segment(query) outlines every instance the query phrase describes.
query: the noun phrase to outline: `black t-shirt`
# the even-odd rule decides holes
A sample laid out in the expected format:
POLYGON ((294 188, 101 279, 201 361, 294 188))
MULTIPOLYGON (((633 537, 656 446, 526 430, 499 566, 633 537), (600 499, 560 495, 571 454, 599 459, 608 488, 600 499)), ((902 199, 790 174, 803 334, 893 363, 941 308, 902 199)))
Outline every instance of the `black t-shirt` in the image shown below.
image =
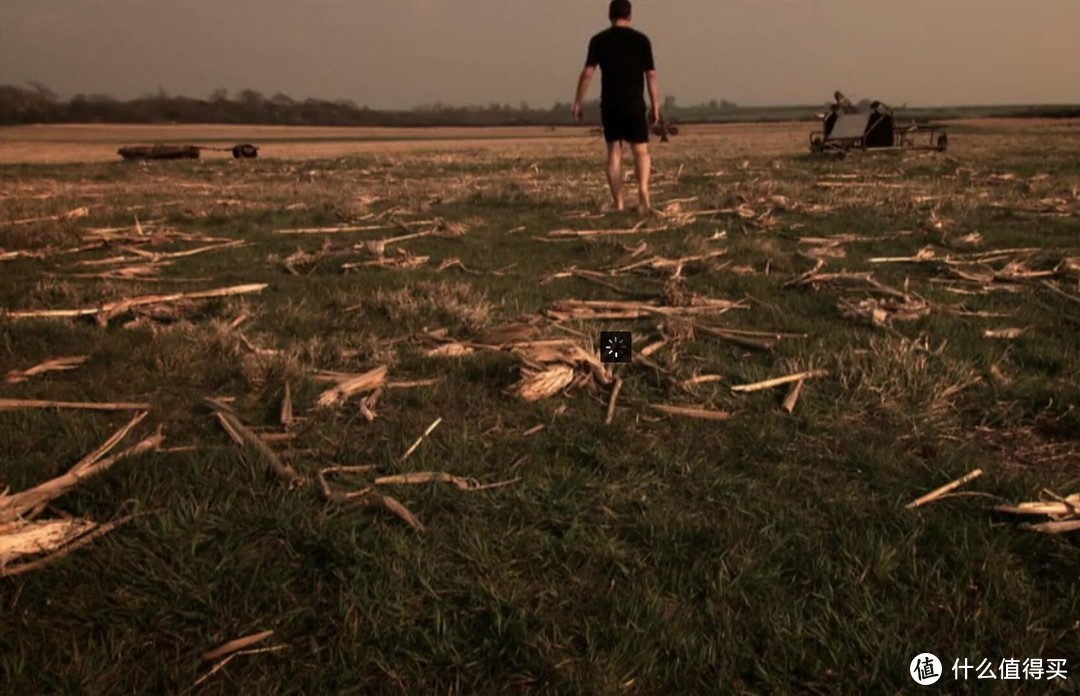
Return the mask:
POLYGON ((645 34, 628 27, 612 27, 592 37, 589 44, 586 65, 590 67, 600 66, 602 78, 601 107, 606 110, 613 109, 631 111, 644 110, 644 72, 655 70, 651 43, 645 34))

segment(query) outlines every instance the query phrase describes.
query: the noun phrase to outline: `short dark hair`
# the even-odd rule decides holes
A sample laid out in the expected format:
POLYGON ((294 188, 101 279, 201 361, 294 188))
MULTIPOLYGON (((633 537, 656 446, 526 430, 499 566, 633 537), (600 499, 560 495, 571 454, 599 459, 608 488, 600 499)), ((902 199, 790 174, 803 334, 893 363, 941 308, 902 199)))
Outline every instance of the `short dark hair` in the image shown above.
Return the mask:
POLYGON ((630 0, 612 0, 609 7, 609 17, 611 21, 628 20, 631 16, 632 8, 630 0))

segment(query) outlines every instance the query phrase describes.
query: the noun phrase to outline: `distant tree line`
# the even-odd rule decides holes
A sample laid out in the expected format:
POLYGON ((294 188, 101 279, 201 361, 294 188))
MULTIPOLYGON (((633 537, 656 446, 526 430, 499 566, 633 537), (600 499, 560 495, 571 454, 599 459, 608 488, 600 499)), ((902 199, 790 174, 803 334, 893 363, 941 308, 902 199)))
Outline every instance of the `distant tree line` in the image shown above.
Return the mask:
MULTIPOLYGON (((568 125, 573 123, 570 103, 557 103, 548 108, 533 107, 524 101, 516 105, 496 103, 480 106, 451 106, 439 102, 421 105, 409 110, 374 110, 349 100, 295 99, 280 92, 268 97, 257 91, 246 88, 231 96, 225 89, 216 90, 204 99, 169 94, 164 89, 134 99, 120 100, 106 94, 77 94, 68 100, 61 100, 56 93, 40 83, 30 83, 28 87, 0 84, 0 124, 54 123, 218 123, 284 125, 371 126, 429 126, 568 125)), ((680 107, 671 96, 664 103, 665 117, 673 121, 689 118, 707 120, 709 116, 729 113, 738 106, 726 101, 715 101, 691 107, 680 107)), ((586 121, 599 123, 599 104, 593 101, 586 108, 586 121)))
MULTIPOLYGON (((451 106, 438 102, 404 110, 374 110, 349 100, 295 99, 280 92, 269 97, 248 88, 231 95, 224 89, 217 89, 204 99, 169 94, 164 90, 124 101, 105 94, 78 94, 65 101, 43 84, 32 82, 26 87, 0 84, 0 124, 63 123, 209 123, 326 126, 510 126, 515 125, 556 126, 573 124, 570 103, 557 103, 548 108, 536 108, 524 102, 514 105, 494 103, 483 106, 451 106)), ((666 121, 673 123, 694 123, 771 120, 813 120, 823 105, 780 107, 743 107, 722 99, 694 105, 680 105, 673 96, 667 96, 661 110, 666 121)), ((941 118, 952 116, 1009 116, 1080 117, 1080 106, 1052 107, 979 107, 939 110, 912 110, 922 116, 941 118)), ((599 103, 594 101, 585 106, 585 119, 588 124, 599 125, 599 103)))

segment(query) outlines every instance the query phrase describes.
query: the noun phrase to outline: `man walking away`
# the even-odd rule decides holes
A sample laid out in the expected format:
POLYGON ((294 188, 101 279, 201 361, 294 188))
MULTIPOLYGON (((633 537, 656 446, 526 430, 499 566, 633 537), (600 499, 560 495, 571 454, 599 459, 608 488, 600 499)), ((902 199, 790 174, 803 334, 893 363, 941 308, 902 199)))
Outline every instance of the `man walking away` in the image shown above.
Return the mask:
POLYGON ((643 217, 650 213, 649 182, 651 163, 648 148, 649 126, 660 122, 658 81, 650 40, 642 33, 630 28, 632 9, 630 0, 612 0, 608 14, 613 26, 591 38, 585 67, 580 77, 573 109, 575 118, 580 122, 582 118, 582 105, 595 69, 600 67, 602 80, 601 109, 604 134, 608 149, 607 174, 615 209, 623 210, 621 158, 623 141, 629 143, 633 152, 639 189, 639 211, 643 217), (643 93, 647 76, 651 108, 647 118, 643 93))

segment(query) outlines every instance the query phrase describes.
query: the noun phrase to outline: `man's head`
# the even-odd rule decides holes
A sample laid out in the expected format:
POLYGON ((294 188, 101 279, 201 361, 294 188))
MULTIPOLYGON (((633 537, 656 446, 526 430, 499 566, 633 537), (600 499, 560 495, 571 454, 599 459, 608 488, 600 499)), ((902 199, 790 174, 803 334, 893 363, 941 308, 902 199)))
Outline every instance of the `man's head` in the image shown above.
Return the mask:
POLYGON ((632 8, 630 0, 612 0, 609 7, 609 18, 612 22, 627 21, 631 19, 632 8))

